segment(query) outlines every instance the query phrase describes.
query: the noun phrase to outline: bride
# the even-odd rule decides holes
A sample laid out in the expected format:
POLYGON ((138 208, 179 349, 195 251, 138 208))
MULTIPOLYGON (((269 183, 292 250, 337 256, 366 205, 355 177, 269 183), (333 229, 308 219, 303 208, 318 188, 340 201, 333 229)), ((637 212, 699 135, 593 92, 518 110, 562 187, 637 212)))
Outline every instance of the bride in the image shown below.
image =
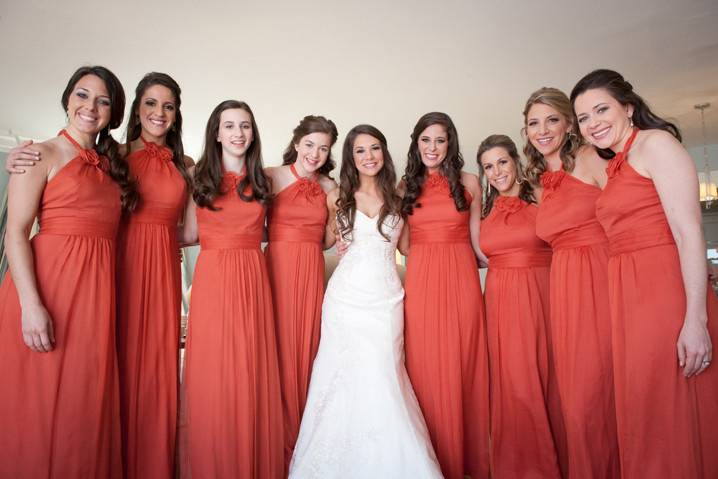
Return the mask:
POLYGON ((320 347, 314 363, 307 402, 290 468, 290 478, 442 478, 418 404, 404 366, 403 313, 404 292, 396 271, 395 248, 404 223, 399 215, 400 199, 395 190, 396 176, 384 135, 371 125, 358 125, 349 132, 344 143, 339 189, 329 193, 330 218, 337 218, 338 233, 351 244, 328 284, 323 303, 320 347))

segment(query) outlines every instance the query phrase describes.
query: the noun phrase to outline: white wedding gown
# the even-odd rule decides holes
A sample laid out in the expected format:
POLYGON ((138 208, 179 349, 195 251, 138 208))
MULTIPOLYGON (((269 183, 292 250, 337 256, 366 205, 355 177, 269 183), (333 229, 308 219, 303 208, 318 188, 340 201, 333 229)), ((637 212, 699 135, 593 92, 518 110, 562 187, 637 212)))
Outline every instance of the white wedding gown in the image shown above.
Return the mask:
POLYGON ((382 230, 391 237, 390 243, 380 235, 376 226, 376 221, 357 210, 351 244, 330 280, 324 297, 320 345, 313 367, 307 402, 290 468, 290 478, 299 479, 359 478, 366 479, 399 478, 442 478, 421 412, 404 366, 403 316, 403 289, 396 270, 395 249, 403 222, 397 216, 389 216, 382 230))

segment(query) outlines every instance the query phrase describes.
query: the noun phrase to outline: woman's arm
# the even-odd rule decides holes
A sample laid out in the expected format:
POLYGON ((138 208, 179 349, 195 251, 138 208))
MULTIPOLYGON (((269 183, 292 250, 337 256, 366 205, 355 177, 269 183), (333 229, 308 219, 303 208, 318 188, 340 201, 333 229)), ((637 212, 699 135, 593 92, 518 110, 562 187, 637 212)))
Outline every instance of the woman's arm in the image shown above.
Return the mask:
POLYGON ((481 251, 479 245, 480 223, 482 200, 482 193, 480 184, 477 176, 472 174, 462 172, 462 183, 472 196, 472 201, 470 207, 470 214, 469 223, 471 244, 480 264, 488 264, 488 259, 481 251))
MULTIPOLYGON (((183 247, 197 244, 198 240, 198 229, 196 215, 196 205, 194 201, 193 196, 189 194, 184 213, 184 218, 182 224, 178 226, 177 236, 177 240, 180 246, 183 247)), ((188 168, 188 173, 193 177, 195 168, 193 165, 192 167, 188 168)))
POLYGON ((337 210, 336 201, 338 197, 339 189, 335 188, 327 193, 327 207, 328 213, 323 244, 323 248, 326 250, 332 247, 337 242, 338 236, 336 221, 336 214, 337 210))
POLYGON ((677 347, 680 366, 684 368, 684 376, 690 377, 703 371, 709 365, 703 362, 712 360, 712 346, 707 327, 706 295, 707 289, 707 276, 706 253, 701 221, 697 175, 693 161, 687 152, 675 138, 666 132, 653 130, 643 133, 644 138, 631 159, 635 159, 637 170, 647 172, 654 182, 678 249, 681 270, 686 297, 686 312, 683 326, 678 338, 677 347))
MULTIPOLYGON (((37 286, 34 267, 34 259, 29 237, 47 181, 49 161, 45 161, 34 168, 29 168, 24 175, 11 175, 8 188, 8 212, 5 241, 10 271, 18 293, 21 310, 22 331, 24 343, 33 351, 40 352, 50 352, 54 347, 55 340, 52 321, 42 302, 37 286)), ((40 146, 39 151, 49 156, 46 148, 40 146)))

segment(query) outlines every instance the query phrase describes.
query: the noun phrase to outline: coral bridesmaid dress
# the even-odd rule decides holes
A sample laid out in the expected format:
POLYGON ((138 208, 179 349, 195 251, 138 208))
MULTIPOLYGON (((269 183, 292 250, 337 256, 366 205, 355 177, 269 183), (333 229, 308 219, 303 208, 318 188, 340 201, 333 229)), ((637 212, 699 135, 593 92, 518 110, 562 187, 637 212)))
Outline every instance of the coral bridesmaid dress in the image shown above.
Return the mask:
POLYGON ((197 207, 197 214, 201 251, 196 264, 190 308, 185 382, 189 469, 182 473, 195 479, 214 478, 281 478, 284 471, 282 410, 271 293, 264 256, 260 248, 266 209, 257 201, 245 202, 235 193, 242 176, 226 171, 222 181, 222 194, 214 202, 217 211, 197 207))
POLYGON ((608 253, 607 238, 595 216, 595 203, 601 192, 600 188, 586 183, 563 171, 543 173, 541 180, 544 190, 537 218, 537 235, 551 244, 553 250, 550 284, 551 329, 557 380, 566 432, 568 473, 571 479, 619 477, 618 457, 611 354, 611 328, 609 312, 607 275, 608 253))
MULTIPOLYGON (((712 479, 718 477, 718 370, 715 363, 697 377, 686 379, 678 365, 676 343, 685 318, 686 298, 677 248, 653 181, 637 173, 625 158, 638 130, 635 130, 624 148, 608 165, 609 181, 597 204, 597 215, 608 236, 611 259, 609 263, 609 287, 613 340, 614 376, 622 477, 630 479, 651 477, 712 479)), ((712 340, 715 362, 718 333, 718 302, 713 292, 708 291, 708 326, 712 340)))
POLYGON ((562 433, 559 404, 555 388, 555 373, 550 348, 549 305, 549 281, 551 257, 551 247, 536 236, 535 227, 538 208, 516 197, 498 196, 488 217, 482 219, 480 241, 481 249, 489 259, 485 296, 489 352, 491 404, 492 472, 498 478, 561 478, 554 436, 562 433))
POLYGON ((269 216, 269 243, 265 252, 272 290, 275 318, 284 419, 284 451, 287 470, 299 432, 299 427, 306 402, 312 365, 319 345, 321 312, 324 290, 324 259, 322 248, 327 219, 326 196, 316 179, 299 177, 292 163, 290 170, 297 180, 274 197, 269 216))
POLYGON ((408 218, 411 243, 405 282, 405 345, 407 370, 426 421, 430 436, 444 476, 448 479, 463 479, 465 474, 477 479, 488 477, 488 365, 483 303, 476 258, 470 242, 469 225, 469 210, 457 212, 446 178, 437 173, 428 176, 418 200, 421 204, 408 218))
POLYGON ((119 187, 105 172, 109 162, 92 150, 83 150, 63 129, 62 134, 76 147, 78 154, 46 184, 39 208, 40 231, 32 240, 36 281, 42 301, 52 321, 56 340, 54 350, 48 353, 33 352, 23 342, 19 299, 11 276, 7 274, 0 288, 0 363, 2 367, 2 386, 0 390, 0 478, 122 478, 118 387, 115 346, 115 238, 121 212, 119 187))
POLYGON ((134 152, 127 157, 131 174, 136 179, 141 198, 138 208, 122 225, 118 239, 118 319, 118 364, 120 376, 120 387, 124 470, 127 478, 151 477, 157 479, 175 477, 175 444, 177 421, 179 337, 181 306, 181 278, 176 228, 186 202, 186 183, 172 161, 172 150, 141 139, 145 148, 134 152))

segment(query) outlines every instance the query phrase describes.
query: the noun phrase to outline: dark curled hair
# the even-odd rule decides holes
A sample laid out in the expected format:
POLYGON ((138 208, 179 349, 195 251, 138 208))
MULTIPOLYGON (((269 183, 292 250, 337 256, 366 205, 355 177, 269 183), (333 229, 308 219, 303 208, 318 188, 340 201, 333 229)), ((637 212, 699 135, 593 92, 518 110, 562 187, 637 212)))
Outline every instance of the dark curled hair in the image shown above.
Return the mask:
MULTIPOLYGON (((526 178, 515 143, 506 135, 496 134, 490 136, 483 140, 478 149, 476 158, 477 160, 480 178, 483 179, 485 175, 481 162, 481 156, 488 151, 497 147, 502 148, 508 153, 512 160, 516 169, 517 179, 520 185, 518 197, 528 203, 536 203, 533 186, 526 178)), ((485 195, 481 216, 483 218, 487 217, 492 210, 495 199, 499 196, 499 192, 489 184, 488 178, 484 189, 485 195)))
POLYGON ((106 157, 109 161, 108 175, 118 184, 121 190, 121 203, 124 210, 130 212, 134 210, 139 200, 139 196, 135 183, 130 177, 128 165, 119 154, 119 144, 110 134, 111 130, 118 128, 122 122, 125 106, 125 96, 123 88, 118 78, 107 68, 100 66, 84 66, 77 69, 69 80, 61 98, 62 108, 67 112, 69 98, 75 86, 80 79, 88 75, 94 75, 101 79, 104 83, 110 99, 111 111, 110 121, 106 127, 100 131, 97 143, 94 148, 98 155, 106 157))
POLYGON ((382 226, 387 216, 393 214, 400 215, 401 209, 401 198, 396 191, 396 176, 394 164, 387 147, 386 137, 376 128, 370 125, 362 124, 351 129, 348 133, 344 142, 342 152, 342 162, 340 172, 340 179, 339 196, 336 202, 337 208, 337 219, 341 236, 346 239, 350 239, 356 215, 356 202, 354 195, 359 188, 360 184, 359 172, 354 161, 354 143, 357 137, 362 134, 368 135, 379 141, 384 161, 382 169, 377 173, 376 180, 383 199, 383 204, 380 211, 377 226, 380 234, 389 242, 389 236, 382 230, 382 226))
POLYGON ((172 160, 175 166, 185 181, 187 188, 191 191, 192 179, 187 170, 184 159, 184 151, 182 139, 182 127, 183 123, 181 111, 181 90, 178 84, 168 75, 164 73, 152 72, 145 75, 138 84, 135 91, 135 97, 131 106, 126 133, 127 153, 131 152, 128 144, 140 137, 142 129, 139 117, 139 109, 142 98, 148 88, 157 85, 164 86, 173 93, 175 105, 175 120, 166 137, 166 144, 172 150, 173 156, 172 160))
MULTIPOLYGON (((330 120, 322 116, 309 115, 304 117, 293 131, 293 136, 283 154, 283 165, 291 165, 297 160, 297 153, 295 146, 305 136, 314 133, 326 133, 331 137, 330 146, 332 146, 336 143, 338 136, 338 132, 335 124, 330 120)), ((331 178, 329 174, 335 168, 336 164, 332 156, 331 147, 326 162, 316 172, 331 178)))
MULTIPOLYGON (((570 102, 573 108, 578 96, 592 89, 604 89, 617 101, 624 106, 632 105, 634 109, 632 116, 633 124, 640 129, 657 129, 666 131, 672 135, 680 142, 682 138, 679 128, 675 124, 664 119, 652 112, 646 102, 633 90, 633 86, 619 73, 609 69, 597 69, 581 78, 571 91, 570 102)), ((598 154, 605 159, 611 159, 615 154, 611 149, 597 149, 598 154)))
POLYGON ((420 118, 415 126, 411 135, 411 144, 409 148, 405 173, 402 178, 406 188, 406 192, 402 202, 402 211, 404 215, 411 215, 415 207, 421 207, 421 204, 417 201, 422 191, 422 186, 426 178, 426 168, 421 159, 418 144, 422 132, 430 126, 437 124, 443 126, 447 133, 448 139, 448 149, 446 157, 442 162, 438 171, 448 180, 451 197, 453 198, 457 211, 467 210, 470 206, 464 195, 464 187, 461 181, 461 171, 464 165, 464 161, 459 149, 458 133, 451 119, 447 114, 439 112, 432 112, 424 115, 420 118))
POLYGON ((253 140, 247 150, 246 155, 246 175, 239 183, 236 190, 240 198, 246 202, 257 201, 267 207, 271 198, 269 182, 263 170, 261 151, 261 142, 254 116, 248 104, 235 100, 225 100, 215 107, 208 120, 205 132, 204 148, 195 169, 193 198, 198 206, 216 210, 213 203, 217 196, 221 195, 222 169, 222 148, 217 139, 219 129, 221 113, 226 110, 233 109, 240 109, 246 111, 250 116, 253 135, 253 140), (244 191, 251 185, 251 192, 248 196, 244 191))

